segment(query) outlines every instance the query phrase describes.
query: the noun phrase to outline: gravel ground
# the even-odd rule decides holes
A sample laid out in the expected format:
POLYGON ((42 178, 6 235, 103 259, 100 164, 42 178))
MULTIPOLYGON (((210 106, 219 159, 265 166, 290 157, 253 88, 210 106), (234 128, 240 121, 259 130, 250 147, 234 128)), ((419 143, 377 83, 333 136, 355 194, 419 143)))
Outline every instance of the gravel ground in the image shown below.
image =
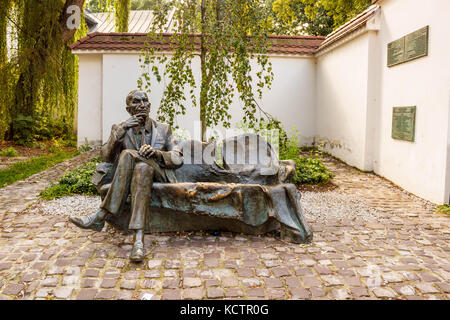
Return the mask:
POLYGON ((33 206, 25 211, 27 213, 35 213, 45 215, 61 215, 65 216, 78 215, 86 215, 94 213, 97 211, 101 203, 101 200, 99 196, 86 196, 79 195, 75 196, 69 196, 56 199, 48 201, 43 201, 33 206))
MULTIPOLYGON (((376 218, 378 212, 361 201, 358 197, 333 191, 327 192, 302 192, 301 204, 305 217, 307 221, 322 222, 326 222, 331 219, 335 220, 346 219, 360 219, 365 220, 376 218)), ((101 202, 99 196, 70 196, 48 201, 43 201, 28 209, 27 212, 32 213, 37 213, 45 215, 62 215, 66 216, 77 215, 85 215, 93 213, 97 211, 101 202)))
POLYGON ((304 216, 307 221, 321 222, 325 222, 332 219, 335 220, 347 219, 351 220, 358 219, 365 221, 372 219, 376 219, 378 215, 378 211, 365 204, 359 197, 334 191, 328 192, 302 192, 301 203, 304 216))

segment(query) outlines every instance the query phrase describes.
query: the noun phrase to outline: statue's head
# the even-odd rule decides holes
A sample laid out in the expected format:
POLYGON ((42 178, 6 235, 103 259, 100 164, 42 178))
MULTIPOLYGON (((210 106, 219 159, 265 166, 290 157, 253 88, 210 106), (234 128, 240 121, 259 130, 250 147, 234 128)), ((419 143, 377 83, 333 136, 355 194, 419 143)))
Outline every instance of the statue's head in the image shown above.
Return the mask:
POLYGON ((150 107, 151 105, 145 92, 137 90, 133 90, 127 95, 126 102, 127 106, 126 108, 127 112, 131 115, 136 115, 140 118, 145 122, 146 118, 147 118, 150 111, 150 107))

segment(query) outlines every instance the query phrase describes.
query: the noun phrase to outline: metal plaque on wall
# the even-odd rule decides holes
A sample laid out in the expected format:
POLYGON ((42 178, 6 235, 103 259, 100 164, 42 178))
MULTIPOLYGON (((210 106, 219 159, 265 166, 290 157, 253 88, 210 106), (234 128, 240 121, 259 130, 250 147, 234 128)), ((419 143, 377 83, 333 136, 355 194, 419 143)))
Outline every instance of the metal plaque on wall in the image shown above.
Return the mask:
POLYGON ((415 126, 416 110, 416 106, 412 106, 408 107, 393 107, 392 128, 392 138, 395 139, 409 141, 413 142, 415 138, 415 126))
POLYGON ((421 57, 428 55, 428 48, 429 26, 420 29, 403 37, 388 44, 387 48, 388 54, 387 59, 387 63, 388 67, 389 67, 412 60, 421 57))

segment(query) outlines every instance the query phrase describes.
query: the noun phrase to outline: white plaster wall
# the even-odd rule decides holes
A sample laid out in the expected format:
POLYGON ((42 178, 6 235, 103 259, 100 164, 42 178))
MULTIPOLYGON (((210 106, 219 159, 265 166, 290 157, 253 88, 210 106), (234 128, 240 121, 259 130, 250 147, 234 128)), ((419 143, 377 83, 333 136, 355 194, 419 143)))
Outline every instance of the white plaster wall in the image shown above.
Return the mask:
POLYGON ((367 92, 368 68, 368 58, 369 38, 367 33, 357 37, 351 41, 328 52, 318 57, 317 62, 316 87, 316 143, 324 143, 324 147, 328 152, 347 163, 364 170, 372 170, 365 162, 366 132, 367 92))
POLYGON ((377 124, 376 145, 374 156, 374 171, 416 195, 437 203, 447 202, 449 197, 449 173, 447 169, 447 151, 449 143, 449 127, 450 51, 450 0, 435 0, 424 2, 420 0, 385 0, 378 3, 382 6, 381 17, 381 26, 378 36, 379 45, 377 53, 381 58, 379 101, 379 119, 377 124), (428 56, 389 68, 387 66, 387 44, 429 24, 429 49, 428 56), (393 106, 416 106, 416 121, 415 142, 398 141, 391 138, 392 120, 392 110, 393 106))
MULTIPOLYGON (((312 143, 315 130, 314 116, 315 94, 315 66, 313 58, 285 57, 280 56, 271 58, 275 75, 271 90, 264 90, 263 99, 258 101, 262 108, 283 122, 289 131, 294 125, 300 133, 300 143, 312 143)), ((137 80, 141 73, 138 54, 104 53, 103 58, 103 123, 102 138, 105 142, 109 135, 112 124, 122 121, 128 117, 125 107, 125 97, 129 92, 137 87, 137 80)), ((199 118, 199 108, 189 104, 185 115, 178 117, 176 122, 180 128, 186 128, 190 132, 192 137, 199 139, 201 133, 195 131, 195 125, 199 118)), ((155 117, 164 88, 164 81, 160 83, 153 81, 151 87, 150 100, 152 104, 151 116, 155 117)), ((231 122, 232 127, 242 119, 241 104, 236 93, 231 109, 232 118, 231 122)), ((198 81, 200 74, 199 60, 195 60, 193 68, 195 77, 198 81)), ((257 65, 253 62, 254 71, 257 65)), ((187 93, 190 88, 186 88, 187 93)))
POLYGON ((102 113, 101 109, 102 105, 102 56, 98 54, 90 54, 88 55, 79 55, 79 73, 78 96, 78 118, 77 135, 78 145, 84 145, 87 138, 88 143, 92 145, 97 145, 101 144, 102 138, 102 113))

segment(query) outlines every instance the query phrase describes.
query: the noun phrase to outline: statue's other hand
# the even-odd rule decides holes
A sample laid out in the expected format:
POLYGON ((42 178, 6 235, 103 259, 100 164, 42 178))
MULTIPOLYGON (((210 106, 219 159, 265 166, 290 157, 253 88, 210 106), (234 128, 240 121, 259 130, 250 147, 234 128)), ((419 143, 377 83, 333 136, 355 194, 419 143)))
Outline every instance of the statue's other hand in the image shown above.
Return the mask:
POLYGON ((154 149, 149 145, 145 144, 146 145, 141 146, 139 150, 139 154, 143 157, 147 159, 149 159, 155 154, 156 150, 154 149))
POLYGON ((139 120, 136 116, 132 116, 127 120, 125 122, 123 126, 125 130, 126 129, 127 129, 139 126, 139 120))

